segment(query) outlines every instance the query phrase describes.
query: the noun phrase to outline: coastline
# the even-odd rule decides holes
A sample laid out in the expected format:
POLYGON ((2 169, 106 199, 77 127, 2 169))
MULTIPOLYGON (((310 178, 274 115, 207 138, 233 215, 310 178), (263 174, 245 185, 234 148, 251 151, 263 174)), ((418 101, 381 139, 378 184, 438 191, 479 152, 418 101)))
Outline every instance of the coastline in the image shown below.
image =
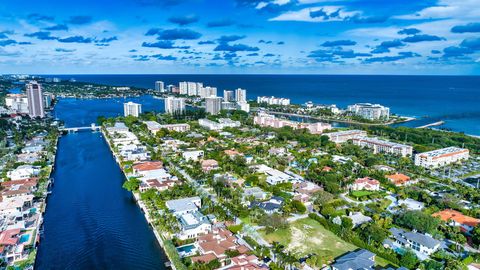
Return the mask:
MULTIPOLYGON (((173 259, 172 259, 170 254, 166 251, 164 240, 158 232, 152 222, 148 213, 148 209, 142 201, 138 193, 131 192, 135 201, 137 205, 140 209, 142 213, 154 234, 157 241, 163 250, 169 261, 165 262, 165 266, 171 267, 173 270, 177 270, 177 267, 172 263, 173 259)), ((128 177, 121 165, 121 162, 116 153, 112 147, 108 138, 109 138, 102 126, 101 131, 102 135, 112 154, 115 158, 115 160, 126 180, 128 177)))

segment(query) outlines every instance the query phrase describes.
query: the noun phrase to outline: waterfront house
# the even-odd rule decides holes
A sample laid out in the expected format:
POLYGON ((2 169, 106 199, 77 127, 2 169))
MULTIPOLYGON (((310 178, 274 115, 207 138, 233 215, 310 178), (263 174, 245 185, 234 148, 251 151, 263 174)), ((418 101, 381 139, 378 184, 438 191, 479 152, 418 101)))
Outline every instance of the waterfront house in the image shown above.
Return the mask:
POLYGON ((339 257, 335 259, 335 263, 331 264, 332 270, 367 270, 374 269, 375 261, 375 254, 365 249, 360 249, 362 250, 353 251, 339 257))
POLYGON ((447 209, 433 214, 432 217, 437 217, 446 222, 448 225, 458 227, 464 232, 469 233, 477 226, 480 224, 480 219, 479 219, 462 214, 462 213, 452 209, 447 209))
POLYGON ((199 211, 194 211, 192 212, 183 214, 177 217, 180 224, 180 232, 175 234, 176 237, 182 240, 196 238, 200 236, 208 233, 211 229, 211 225, 210 220, 199 211))
POLYGON ((441 241, 435 239, 428 234, 424 234, 414 231, 408 232, 403 229, 399 228, 391 228, 389 231, 392 233, 391 238, 394 240, 387 239, 383 242, 385 247, 394 249, 398 250, 398 248, 408 249, 412 249, 417 255, 418 259, 425 260, 430 255, 437 251, 441 245, 441 241))
POLYGON ((174 200, 170 200, 165 203, 167 209, 175 215, 178 216, 188 213, 191 213, 197 211, 200 207, 201 209, 201 201, 200 197, 196 196, 194 197, 185 198, 174 200))
POLYGON ((350 185, 350 189, 356 191, 361 190, 378 191, 380 188, 380 183, 378 180, 368 177, 363 177, 365 178, 360 178, 355 180, 353 184, 350 185))
POLYGON ((7 172, 7 177, 12 180, 17 180, 26 179, 31 177, 36 176, 40 173, 40 167, 36 166, 28 165, 21 165, 15 169, 7 172))
POLYGON ((11 229, 5 230, 0 232, 0 258, 8 263, 13 263, 19 260, 23 259, 23 245, 17 245, 19 242, 20 229, 11 229))
POLYGON ((151 171, 158 170, 163 168, 163 162, 161 161, 147 161, 145 162, 137 163, 132 166, 132 167, 134 174, 140 174, 151 171))

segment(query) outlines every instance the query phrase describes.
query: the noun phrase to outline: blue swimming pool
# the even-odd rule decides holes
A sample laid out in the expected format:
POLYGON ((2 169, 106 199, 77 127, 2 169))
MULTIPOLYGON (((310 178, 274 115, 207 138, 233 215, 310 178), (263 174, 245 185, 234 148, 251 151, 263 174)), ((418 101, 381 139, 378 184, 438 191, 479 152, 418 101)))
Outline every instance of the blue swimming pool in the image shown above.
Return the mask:
POLYGON ((30 235, 31 234, 25 234, 21 235, 21 236, 19 240, 19 243, 25 243, 29 241, 30 235))
POLYGON ((186 245, 178 247, 177 250, 178 252, 189 253, 196 249, 195 248, 194 244, 188 244, 190 245, 186 245))

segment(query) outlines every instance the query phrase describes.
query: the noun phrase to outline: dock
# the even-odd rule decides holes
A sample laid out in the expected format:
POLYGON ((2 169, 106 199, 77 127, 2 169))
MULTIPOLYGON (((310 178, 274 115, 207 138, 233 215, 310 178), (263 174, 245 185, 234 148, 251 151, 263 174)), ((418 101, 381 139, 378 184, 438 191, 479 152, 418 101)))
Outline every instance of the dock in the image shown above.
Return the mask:
POLYGON ((430 127, 443 125, 446 122, 442 120, 443 121, 439 121, 432 123, 428 124, 417 127, 418 128, 428 128, 430 127))

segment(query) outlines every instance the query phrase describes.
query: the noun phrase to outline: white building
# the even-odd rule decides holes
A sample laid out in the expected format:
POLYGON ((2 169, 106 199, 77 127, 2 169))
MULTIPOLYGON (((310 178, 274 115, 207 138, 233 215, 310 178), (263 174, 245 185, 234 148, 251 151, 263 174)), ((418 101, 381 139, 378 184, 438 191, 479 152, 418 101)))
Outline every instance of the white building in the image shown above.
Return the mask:
POLYGON ((137 103, 131 102, 126 102, 128 103, 124 103, 124 115, 125 117, 130 116, 138 117, 142 112, 142 105, 137 103))
POLYGON ((212 96, 217 96, 217 88, 215 87, 205 86, 207 87, 203 87, 200 89, 199 96, 202 98, 206 98, 212 96))
POLYGON ((390 115, 390 108, 388 107, 383 106, 379 104, 363 103, 356 103, 358 104, 350 105, 347 107, 347 111, 352 113, 363 118, 371 120, 388 120, 390 115))
POLYGON ((28 106, 29 116, 33 118, 35 117, 39 117, 41 118, 45 117, 44 106, 44 99, 42 90, 42 86, 35 81, 32 81, 26 84, 26 90, 28 102, 28 106))
POLYGON ((183 98, 179 98, 171 96, 165 98, 165 112, 171 114, 184 114, 185 112, 185 99, 183 98))
POLYGON ((314 123, 301 123, 293 121, 282 119, 277 118, 273 115, 268 114, 261 112, 254 117, 254 124, 259 125, 263 127, 267 127, 280 128, 287 126, 291 127, 294 129, 307 129, 313 134, 319 134, 323 133, 326 129, 331 129, 331 125, 327 123, 318 122, 314 123))
POLYGON ((25 179, 37 176, 40 172, 40 171, 39 167, 34 166, 30 165, 21 165, 15 169, 7 172, 7 177, 14 181, 17 180, 25 179))
POLYGON ((168 210, 174 214, 176 216, 180 216, 188 213, 192 213, 196 211, 200 208, 201 208, 201 198, 197 196, 193 197, 179 199, 166 201, 165 204, 168 210))
POLYGON ((221 97, 211 96, 206 98, 205 99, 205 108, 206 112, 212 115, 217 115, 221 110, 222 103, 222 99, 221 97))
POLYGON ((356 137, 352 139, 353 144, 362 147, 366 147, 372 149, 374 153, 384 153, 398 155, 404 157, 408 156, 412 156, 413 149, 412 146, 397 143, 378 139, 379 138, 360 137, 356 137))
POLYGON ((415 165, 420 166, 426 168, 435 168, 443 166, 463 160, 467 160, 469 157, 469 150, 467 149, 455 147, 449 147, 440 149, 427 152, 421 153, 415 155, 415 165))
POLYGON ((8 94, 5 98, 5 106, 11 110, 17 113, 25 114, 29 113, 28 100, 27 96, 22 94, 8 94))
POLYGON ((192 151, 186 151, 182 153, 182 157, 187 161, 197 161, 204 157, 204 151, 200 150, 194 150, 192 151))
POLYGON ((147 126, 148 130, 154 134, 155 134, 161 129, 166 129, 170 131, 183 132, 187 131, 190 129, 190 125, 185 123, 184 125, 183 123, 177 124, 168 124, 162 125, 154 121, 144 121, 144 122, 147 126))
POLYGON ((237 103, 246 103, 247 99, 247 97, 246 99, 247 94, 245 89, 237 88, 235 91, 235 99, 237 103))
POLYGON ((263 164, 255 166, 256 171, 261 173, 265 173, 267 176, 266 182, 272 185, 277 185, 277 184, 289 182, 294 179, 293 177, 288 174, 272 168, 263 164))
POLYGON ((329 137, 330 141, 331 141, 335 143, 343 143, 355 138, 363 137, 367 137, 367 132, 362 130, 348 130, 344 131, 341 131, 323 134, 329 137))
POLYGON ((156 81, 155 84, 155 90, 158 92, 164 92, 166 91, 164 82, 162 81, 156 81))
POLYGON ((265 103, 269 105, 279 105, 286 106, 290 105, 290 99, 286 98, 279 98, 272 96, 271 97, 265 96, 258 96, 257 99, 257 103, 265 103))
POLYGON ((200 126, 206 128, 210 130, 221 130, 225 128, 226 127, 232 127, 232 128, 241 126, 241 123, 238 121, 234 121, 228 118, 222 118, 218 119, 218 122, 212 121, 208 119, 199 119, 198 122, 200 126))
POLYGON ((246 113, 250 112, 250 104, 246 102, 238 102, 236 108, 243 111, 248 112, 246 113))
POLYGON ((230 90, 224 90, 223 92, 223 96, 224 102, 230 102, 235 101, 235 99, 234 92, 230 90))

